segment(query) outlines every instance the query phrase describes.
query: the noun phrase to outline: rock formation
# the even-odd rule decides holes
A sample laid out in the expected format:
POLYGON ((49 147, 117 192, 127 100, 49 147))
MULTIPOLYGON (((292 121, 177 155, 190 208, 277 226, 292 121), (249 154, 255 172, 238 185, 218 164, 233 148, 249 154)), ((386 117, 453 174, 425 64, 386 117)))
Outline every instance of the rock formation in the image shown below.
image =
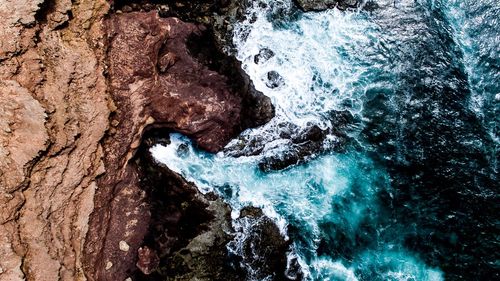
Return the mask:
POLYGON ((109 101, 106 91, 106 80, 103 74, 104 36, 100 21, 110 8, 105 0, 84 0, 73 3, 69 1, 45 1, 41 0, 21 1, 0 1, 0 124, 1 128, 0 139, 0 199, 2 206, 2 214, 0 224, 0 280, 59 280, 84 280, 82 265, 82 247, 88 227, 89 216, 93 209, 94 192, 97 188, 96 177, 104 172, 102 147, 99 143, 108 127, 109 101))
POLYGON ((298 6, 305 11, 320 11, 336 7, 341 10, 356 8, 359 5, 360 1, 356 0, 295 0, 298 6))
MULTIPOLYGON (((233 231, 229 225, 228 206, 214 196, 207 198, 175 174, 155 165, 141 146, 146 132, 178 131, 192 137, 199 147, 214 152, 220 150, 229 140, 246 128, 262 124, 273 117, 273 108, 268 98, 256 91, 236 60, 223 54, 218 44, 226 40, 222 33, 217 34, 219 43, 215 43, 211 28, 173 18, 159 18, 157 11, 125 13, 113 10, 113 1, 97 0, 40 0, 18 1, 8 0, 0 3, 0 199, 3 206, 0 224, 0 280, 124 280, 132 275, 135 279, 154 280, 155 276, 168 276, 177 280, 195 277, 209 281, 223 273, 228 278, 238 279, 246 274, 236 266, 228 268, 225 247, 233 231), (189 228, 166 236, 156 230, 181 226, 192 210, 200 219, 189 228), (166 262, 184 255, 184 262, 173 263, 174 268, 165 268, 166 262), (164 200, 156 195, 172 196, 164 200)), ((194 17, 197 22, 215 23, 214 18, 206 19, 209 10, 184 17, 194 17)), ((184 13, 184 6, 164 7, 167 16, 184 13)), ((275 241, 278 249, 275 255, 284 254, 283 242, 275 241)), ((230 1, 225 7, 235 13, 236 1, 230 1)), ((209 5, 201 0, 199 10, 209 5)), ((227 20, 219 28, 229 27, 227 20)), ((268 231, 276 231, 267 224, 268 231)))
MULTIPOLYGON (((147 233, 151 217, 147 195, 139 184, 139 172, 136 164, 130 161, 140 144, 145 130, 157 128, 171 129, 191 137, 200 148, 213 152, 220 150, 230 139, 246 128, 247 113, 241 106, 249 104, 264 116, 272 117, 273 109, 269 99, 253 89, 250 81, 241 71, 229 76, 224 75, 224 69, 216 69, 219 64, 215 62, 204 64, 206 59, 218 60, 224 56, 215 49, 208 50, 214 54, 211 58, 202 58, 204 48, 199 40, 192 40, 193 36, 203 36, 206 28, 190 23, 186 23, 174 18, 160 18, 156 12, 134 12, 112 15, 105 23, 109 42, 107 59, 109 63, 109 89, 116 108, 111 117, 112 127, 104 142, 106 173, 99 179, 98 186, 108 187, 98 190, 85 251, 86 255, 86 272, 93 272, 91 280, 120 280, 129 277, 128 269, 133 268, 136 261, 136 254, 147 233), (119 249, 119 241, 125 241, 130 247, 130 251, 125 252, 119 249)), ((266 120, 259 117, 248 116, 250 120, 266 120)))

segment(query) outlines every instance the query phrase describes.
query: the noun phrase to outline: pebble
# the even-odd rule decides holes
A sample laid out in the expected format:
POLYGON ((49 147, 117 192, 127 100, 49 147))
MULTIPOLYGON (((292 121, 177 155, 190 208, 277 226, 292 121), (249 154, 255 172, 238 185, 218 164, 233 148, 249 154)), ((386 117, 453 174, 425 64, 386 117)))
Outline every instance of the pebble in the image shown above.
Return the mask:
POLYGON ((121 251, 128 252, 130 247, 129 246, 125 241, 120 241, 119 244, 119 248, 121 251))
POLYGON ((108 270, 113 266, 113 263, 109 261, 106 263, 106 265, 105 269, 108 270))

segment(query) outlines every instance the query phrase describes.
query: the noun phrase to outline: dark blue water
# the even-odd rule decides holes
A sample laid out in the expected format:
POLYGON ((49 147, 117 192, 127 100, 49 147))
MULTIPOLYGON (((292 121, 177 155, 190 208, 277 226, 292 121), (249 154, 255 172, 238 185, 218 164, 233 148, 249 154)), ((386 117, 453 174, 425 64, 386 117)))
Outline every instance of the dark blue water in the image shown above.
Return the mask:
POLYGON ((234 225, 243 232, 227 249, 236 253, 248 229, 246 220, 238 219, 238 210, 247 205, 262 207, 267 215, 275 219, 292 242, 290 258, 296 257, 309 280, 500 280, 499 238, 500 232, 498 190, 500 71, 500 3, 491 0, 435 1, 371 1, 369 8, 353 12, 327 11, 319 13, 301 13, 287 0, 254 2, 254 7, 248 10, 248 19, 236 26, 234 40, 238 50, 238 57, 258 88, 272 99, 278 114, 267 126, 247 131, 228 145, 224 153, 213 155, 198 151, 183 136, 173 135, 171 146, 153 148, 156 158, 195 183, 203 191, 216 190, 234 207, 234 225), (303 162, 280 171, 264 172, 258 166, 265 160, 301 148, 290 136, 313 126, 329 132, 318 149, 310 151, 303 162), (256 62, 255 57, 263 48, 274 53, 268 60, 256 62), (279 74, 278 83, 269 81, 271 71, 279 74), (340 123, 336 117, 339 112, 349 116, 340 123), (179 145, 188 144, 188 151, 178 152, 179 145))

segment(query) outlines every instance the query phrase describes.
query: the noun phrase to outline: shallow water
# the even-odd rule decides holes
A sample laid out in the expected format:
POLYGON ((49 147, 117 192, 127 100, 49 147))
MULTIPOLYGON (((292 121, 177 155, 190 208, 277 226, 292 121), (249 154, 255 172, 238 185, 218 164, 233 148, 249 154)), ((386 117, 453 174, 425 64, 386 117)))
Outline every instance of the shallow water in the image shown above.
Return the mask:
MULTIPOLYGON (((240 208, 250 205, 260 207, 277 222, 292 241, 290 256, 297 257, 307 279, 314 280, 490 280, 498 277, 498 181, 498 148, 500 39, 499 28, 500 4, 495 1, 446 0, 440 1, 371 1, 370 8, 352 12, 333 10, 316 13, 301 13, 288 0, 274 1, 254 1, 247 19, 236 26, 234 39, 239 59, 259 90, 271 98, 276 107, 276 117, 265 126, 246 131, 226 147, 224 153, 213 155, 195 149, 185 137, 173 134, 170 146, 156 146, 151 150, 157 159, 195 184, 204 192, 215 190, 233 206, 234 225, 245 233, 244 221, 237 219, 240 208), (281 133, 290 124, 302 129, 316 125, 323 129, 340 127, 352 140, 347 144, 338 143, 338 130, 332 130, 322 145, 324 149, 309 156, 306 162, 280 171, 264 172, 258 168, 264 157, 287 152, 292 142, 281 133), (332 120, 332 112, 348 111, 352 116, 348 124, 338 124, 332 120), (255 56, 263 49, 271 50, 274 56, 256 63, 255 56), (279 73, 279 83, 270 87, 269 71, 279 73), (252 150, 256 140, 263 145, 257 154, 252 150)), ((230 251, 238 252, 238 240, 228 246, 230 251)))

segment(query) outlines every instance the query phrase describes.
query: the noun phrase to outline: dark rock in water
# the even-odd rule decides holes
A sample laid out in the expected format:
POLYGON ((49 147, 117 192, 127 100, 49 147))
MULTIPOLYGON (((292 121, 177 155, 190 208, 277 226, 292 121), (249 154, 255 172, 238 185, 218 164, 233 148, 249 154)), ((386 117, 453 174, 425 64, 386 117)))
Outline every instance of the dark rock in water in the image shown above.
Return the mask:
POLYGON ((362 7, 363 10, 370 12, 376 11, 376 10, 381 8, 379 4, 374 1, 366 1, 362 7))
POLYGON ((291 242, 284 239, 275 223, 269 218, 264 215, 261 209, 253 207, 246 207, 241 210, 240 217, 237 221, 246 226, 250 225, 250 229, 243 229, 244 234, 237 242, 241 247, 241 259, 240 263, 243 268, 251 269, 251 275, 249 276, 251 280, 301 280, 302 276, 299 264, 297 270, 298 274, 287 275, 287 257, 282 253, 287 253, 290 249, 291 242))
POLYGON ((305 11, 319 11, 328 9, 333 8, 337 5, 338 1, 339 0, 295 0, 295 1, 299 7, 305 11))
MULTIPOLYGON (((245 230, 244 250, 239 257, 229 253, 226 246, 237 236, 232 226, 229 206, 215 193, 201 194, 196 187, 154 160, 148 152, 149 146, 143 146, 138 154, 141 156, 137 160, 141 181, 141 188, 145 191, 151 217, 148 230, 137 256, 137 269, 132 271, 130 276, 135 280, 246 280, 256 275, 248 270, 253 267, 259 271, 260 276, 275 276, 269 280, 291 280, 284 277, 286 268, 286 256, 290 242, 284 240, 274 222, 265 216, 261 209, 253 207, 244 208, 241 212, 242 219, 252 220, 252 226, 245 230), (238 263, 234 264, 235 259, 238 263)), ((151 138, 149 131, 145 139, 151 138)))
POLYGON ((246 206, 248 207, 244 207, 240 212, 240 217, 251 217, 255 218, 263 216, 263 214, 262 209, 251 206, 246 206))
POLYGON ((286 277, 290 280, 302 280, 304 279, 304 275, 300 265, 297 258, 293 258, 289 260, 287 269, 285 273, 286 277))
POLYGON ((293 143, 301 143, 309 141, 314 142, 319 142, 324 140, 326 136, 327 132, 327 130, 322 130, 316 125, 311 126, 313 127, 308 128, 303 132, 294 138, 292 140, 293 143))
POLYGON ((272 171, 281 170, 304 162, 315 157, 324 152, 327 147, 330 150, 340 152, 344 150, 350 139, 345 132, 345 128, 337 128, 335 127, 327 130, 323 130, 315 125, 304 130, 296 132, 289 138, 290 140, 289 147, 284 152, 272 154, 263 158, 259 165, 260 170, 267 172, 272 171), (325 147, 326 138, 329 135, 333 137, 325 147))
POLYGON ((292 123, 284 122, 270 128, 267 130, 273 130, 273 133, 268 133, 264 130, 259 136, 241 137, 235 142, 225 148, 224 151, 225 155, 234 157, 258 155, 262 153, 266 145, 274 141, 281 140, 281 147, 285 148, 283 152, 265 156, 262 160, 259 166, 262 171, 268 171, 281 170, 293 165, 300 164, 321 154, 327 149, 332 151, 341 152, 349 145, 356 145, 348 135, 351 130, 358 127, 360 120, 354 118, 352 114, 347 111, 334 111, 327 113, 327 117, 331 123, 329 128, 323 129, 316 125, 311 125, 305 128, 302 128, 292 123))
POLYGON ((177 153, 180 157, 184 157, 188 156, 189 150, 189 149, 188 145, 183 143, 184 144, 179 145, 179 146, 176 152, 177 152, 177 153))
POLYGON ((341 10, 352 9, 357 8, 361 2, 360 0, 339 0, 338 3, 337 8, 341 10))
POLYGON ((269 218, 261 216, 258 220, 250 236, 245 239, 244 248, 244 256, 243 261, 249 264, 251 268, 257 269, 259 272, 256 277, 276 276, 275 280, 284 280, 284 273, 286 269, 286 255, 282 254, 287 252, 290 245, 290 241, 285 241, 281 235, 277 226, 269 218), (260 258, 255 258, 256 255, 260 258))
POLYGON ((275 55, 273 51, 267 48, 264 48, 260 50, 258 54, 254 56, 254 60, 255 64, 258 64, 263 63, 267 61, 275 55))
POLYGON ((298 6, 305 11, 320 11, 333 8, 337 8, 343 10, 355 8, 360 4, 360 0, 295 0, 298 6))
MULTIPOLYGON (((281 170, 301 163, 312 157, 314 157, 318 154, 323 152, 324 148, 324 142, 327 135, 332 132, 329 130, 323 130, 314 124, 313 126, 303 130, 299 130, 288 136, 290 143, 288 149, 281 153, 276 153, 266 157, 259 163, 259 168, 263 171, 270 171, 281 170)), ((337 135, 342 136, 340 132, 337 135)), ((340 142, 339 145, 343 145, 340 142)))
POLYGON ((266 82, 266 86, 272 89, 279 87, 284 84, 284 80, 278 72, 274 71, 271 71, 267 73, 267 77, 268 81, 266 82))
POLYGON ((291 166, 295 165, 299 163, 300 159, 299 155, 293 151, 286 151, 279 154, 274 154, 271 156, 264 158, 259 164, 259 169, 266 172, 273 171, 282 170, 291 166))

